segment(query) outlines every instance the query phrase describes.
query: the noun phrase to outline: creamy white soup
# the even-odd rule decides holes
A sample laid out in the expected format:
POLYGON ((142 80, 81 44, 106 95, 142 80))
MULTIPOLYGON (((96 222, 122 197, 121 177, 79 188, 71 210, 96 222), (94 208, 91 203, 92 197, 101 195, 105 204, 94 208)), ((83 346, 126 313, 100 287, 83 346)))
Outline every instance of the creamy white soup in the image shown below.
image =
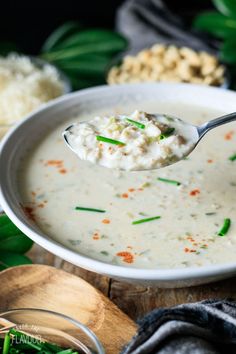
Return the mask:
POLYGON ((22 205, 29 218, 33 220, 45 234, 69 248, 91 258, 118 265, 140 268, 169 268, 199 266, 235 261, 236 255, 236 124, 234 123, 216 129, 207 135, 188 158, 175 164, 159 170, 136 172, 118 171, 101 167, 81 160, 66 147, 61 135, 65 128, 74 121, 90 119, 97 115, 128 114, 137 108, 149 112, 161 112, 178 116, 194 124, 200 124, 214 117, 219 116, 225 112, 214 112, 205 108, 189 106, 181 103, 169 104, 146 102, 138 106, 122 107, 112 109, 105 109, 71 118, 50 132, 27 156, 19 172, 19 181, 22 194, 22 205))
POLYGON ((198 139, 198 135, 196 129, 179 119, 165 115, 157 114, 153 115, 145 112, 137 110, 130 115, 116 115, 100 117, 98 116, 87 122, 78 122, 69 127, 63 134, 68 145, 77 154, 80 159, 89 161, 105 167, 132 171, 156 169, 169 165, 180 160, 191 152, 198 139))

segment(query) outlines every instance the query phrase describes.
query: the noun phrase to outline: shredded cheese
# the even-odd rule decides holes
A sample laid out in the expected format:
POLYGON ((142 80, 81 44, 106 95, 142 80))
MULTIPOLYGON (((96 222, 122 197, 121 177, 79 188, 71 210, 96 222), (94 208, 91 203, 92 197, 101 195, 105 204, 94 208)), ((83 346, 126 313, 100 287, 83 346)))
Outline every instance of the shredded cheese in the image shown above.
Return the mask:
POLYGON ((5 57, 0 57, 0 125, 9 125, 22 118, 43 103, 55 98, 63 94, 63 83, 60 79, 57 71, 53 66, 46 64, 40 68, 35 65, 28 57, 12 53, 5 57))

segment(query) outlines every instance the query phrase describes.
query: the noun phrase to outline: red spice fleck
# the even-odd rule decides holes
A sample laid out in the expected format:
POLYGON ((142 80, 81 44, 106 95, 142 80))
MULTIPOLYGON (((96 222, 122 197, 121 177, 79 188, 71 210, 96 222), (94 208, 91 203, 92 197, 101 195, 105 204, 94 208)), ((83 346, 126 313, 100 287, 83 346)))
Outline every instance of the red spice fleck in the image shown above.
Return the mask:
POLYGON ((102 223, 106 224, 110 224, 110 220, 108 219, 104 219, 103 218, 102 223))
POLYGON ((191 242, 195 242, 195 240, 191 237, 193 236, 188 236, 187 239, 188 240, 191 242))
POLYGON ((203 246, 208 247, 208 244, 204 244, 203 246))
POLYGON ((99 240, 100 238, 99 234, 97 233, 99 232, 95 232, 93 235, 93 239, 95 240, 99 240))
POLYGON ((63 168, 64 169, 60 169, 59 172, 59 173, 64 174, 68 173, 67 172, 67 170, 63 168))
POLYGON ((209 163, 213 163, 213 160, 212 159, 208 159, 207 162, 209 163))
POLYGON ((25 214, 30 220, 35 221, 34 209, 33 207, 21 206, 25 214))
POLYGON ((188 253, 189 251, 190 253, 190 249, 186 247, 184 248, 184 252, 188 253))
POLYGON ((127 246, 128 249, 133 249, 133 247, 131 246, 127 246))
POLYGON ((200 190, 199 189, 195 189, 189 192, 191 193, 188 193, 192 196, 195 196, 199 194, 200 194, 200 190))
POLYGON ((134 192, 136 190, 133 188, 129 188, 128 191, 130 192, 134 192))
POLYGON ((121 198, 128 198, 129 197, 127 193, 123 193, 121 196, 123 197, 121 198))
POLYGON ((50 160, 46 161, 45 165, 48 166, 55 166, 59 167, 61 167, 59 166, 63 164, 63 160, 50 160))
POLYGON ((124 251, 122 252, 118 252, 116 255, 123 258, 122 260, 127 263, 133 263, 134 261, 134 257, 130 252, 124 251))
POLYGON ((93 240, 99 240, 101 238, 98 236, 93 236, 93 240))
POLYGON ((193 249, 192 249, 189 251, 192 253, 197 251, 193 249))
POLYGON ((233 136, 234 132, 235 131, 229 131, 226 135, 225 133, 224 139, 227 140, 231 140, 233 136))

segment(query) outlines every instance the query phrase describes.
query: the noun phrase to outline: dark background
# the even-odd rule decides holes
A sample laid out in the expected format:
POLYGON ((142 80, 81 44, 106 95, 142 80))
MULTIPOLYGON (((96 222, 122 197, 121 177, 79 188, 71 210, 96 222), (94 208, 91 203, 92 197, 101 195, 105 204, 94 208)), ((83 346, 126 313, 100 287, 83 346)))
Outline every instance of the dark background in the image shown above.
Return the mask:
MULTIPOLYGON (((76 20, 86 27, 93 27, 114 28, 115 13, 117 8, 123 1, 119 0, 100 0, 90 1, 86 0, 73 2, 69 1, 63 1, 63 5, 58 2, 53 4, 49 0, 48 4, 40 2, 29 3, 10 1, 4 4, 4 10, 0 12, 0 42, 5 41, 16 42, 20 51, 30 54, 37 54, 43 42, 50 33, 54 29, 68 20, 76 20)), ((193 17, 200 11, 211 8, 211 0, 165 0, 165 3, 177 14, 182 16, 188 25, 190 25, 193 17)))

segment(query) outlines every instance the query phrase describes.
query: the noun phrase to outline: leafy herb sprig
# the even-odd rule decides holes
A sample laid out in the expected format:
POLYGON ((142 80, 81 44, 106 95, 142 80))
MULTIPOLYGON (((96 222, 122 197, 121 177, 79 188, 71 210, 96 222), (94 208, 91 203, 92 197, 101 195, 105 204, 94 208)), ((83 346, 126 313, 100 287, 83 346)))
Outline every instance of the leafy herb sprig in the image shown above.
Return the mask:
POLYGON ((235 51, 236 43, 236 0, 212 0, 213 3, 217 11, 211 11, 201 14, 195 19, 194 23, 194 27, 209 33, 221 39, 222 39, 223 43, 220 50, 220 55, 221 59, 227 63, 232 64, 236 64, 236 49, 235 51))
POLYGON ((4 213, 0 217, 0 270, 3 270, 12 266, 15 266, 23 264, 28 264, 32 263, 28 257, 24 255, 33 245, 33 241, 31 240, 18 229, 4 213))
POLYGON ((71 81, 74 88, 78 89, 105 83, 106 73, 113 57, 127 48, 127 40, 121 35, 113 31, 101 29, 82 29, 78 23, 74 22, 67 22, 55 30, 46 40, 42 47, 40 57, 55 65, 67 75, 71 81))

